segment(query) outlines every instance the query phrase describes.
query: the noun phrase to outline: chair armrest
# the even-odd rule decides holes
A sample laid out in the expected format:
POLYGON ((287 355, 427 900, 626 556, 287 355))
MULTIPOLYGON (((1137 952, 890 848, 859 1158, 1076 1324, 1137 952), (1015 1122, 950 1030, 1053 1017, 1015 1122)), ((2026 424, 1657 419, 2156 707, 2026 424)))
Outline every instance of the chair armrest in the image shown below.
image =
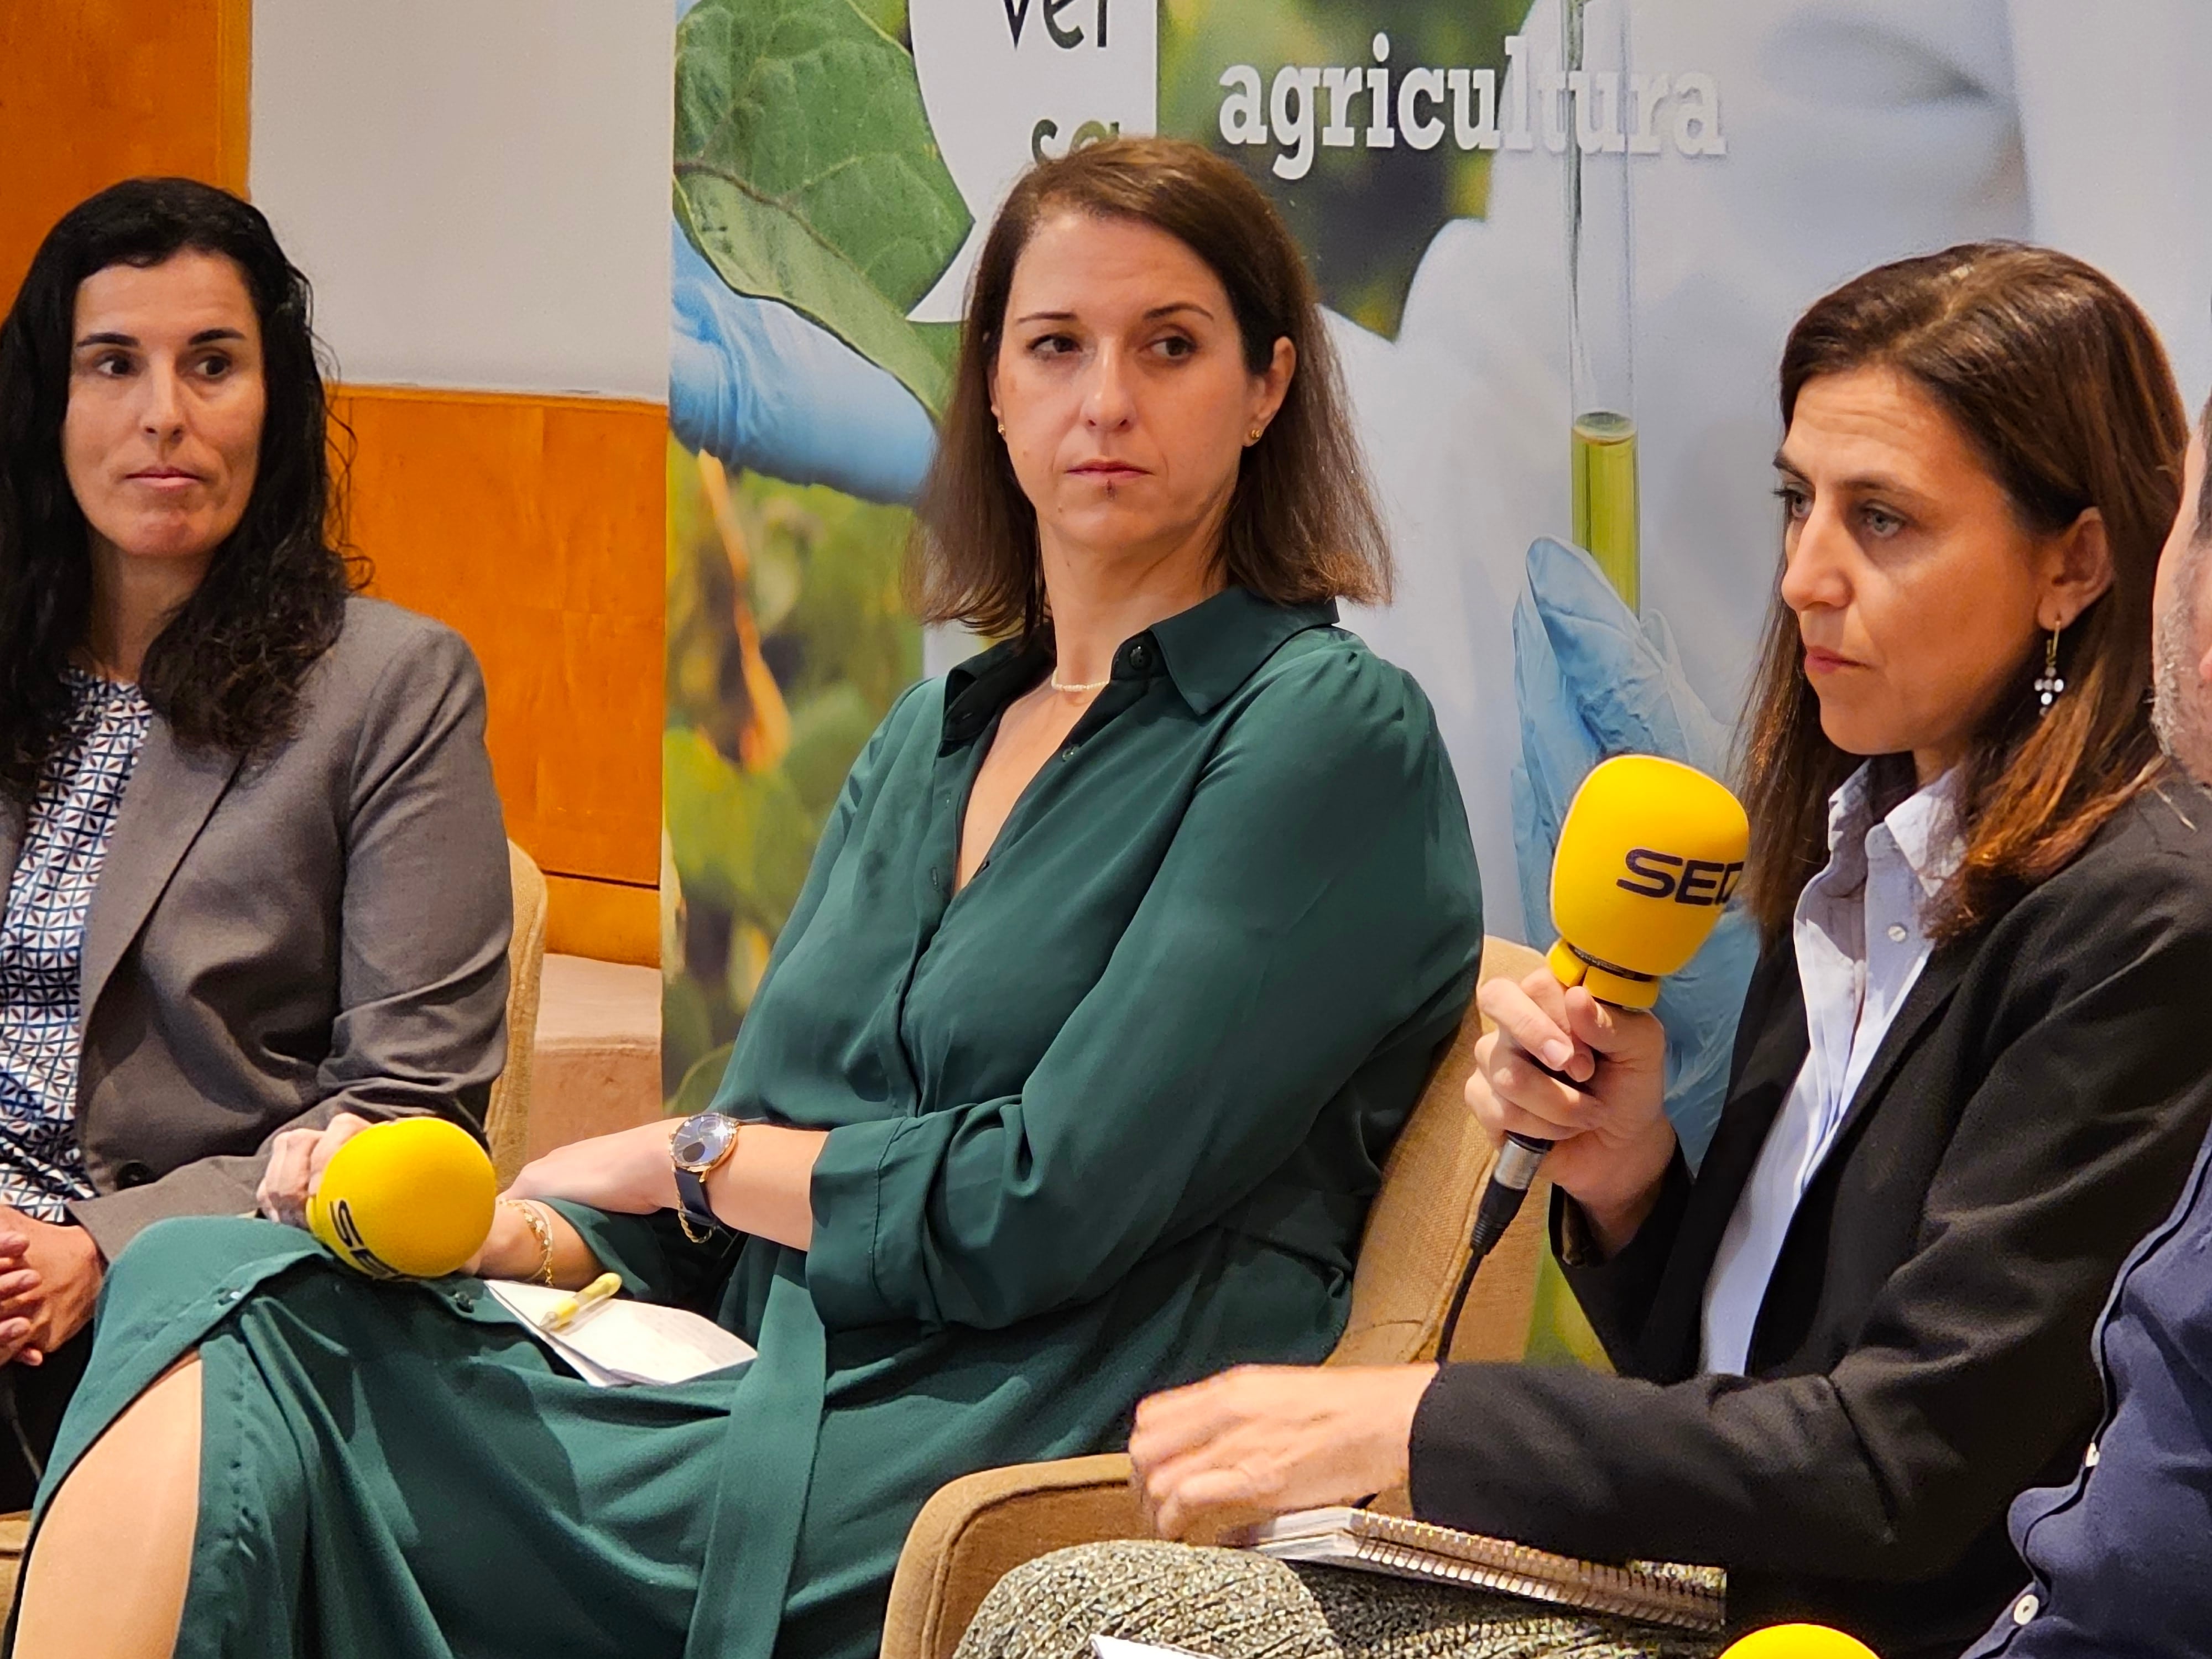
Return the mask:
POLYGON ((4 1622, 15 1598, 23 1556, 27 1548, 30 1522, 29 1511, 0 1514, 0 1622, 4 1622))
POLYGON ((1059 1548, 1098 1540, 1150 1536, 1132 1486, 1127 1455, 1109 1454, 988 1469, 956 1480, 939 1489, 920 1512, 903 1546, 890 1594, 881 1651, 882 1659, 949 1659, 979 1605, 998 1581, 1013 1568, 1059 1548))

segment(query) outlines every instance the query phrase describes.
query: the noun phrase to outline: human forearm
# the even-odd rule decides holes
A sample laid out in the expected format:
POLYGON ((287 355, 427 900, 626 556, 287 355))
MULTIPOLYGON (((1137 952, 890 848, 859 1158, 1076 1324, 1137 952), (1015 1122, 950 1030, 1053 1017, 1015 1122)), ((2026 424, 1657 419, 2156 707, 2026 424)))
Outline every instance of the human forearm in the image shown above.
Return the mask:
POLYGON ((319 1104, 374 1120, 426 1112, 449 1117, 480 1134, 491 1089, 503 1066, 512 923, 510 854, 484 741, 484 688, 467 645, 443 628, 417 625, 401 639, 365 710, 346 802, 338 981, 330 1048, 316 1068, 319 1104))
POLYGON ((1649 1361, 1642 1352, 1645 1329, 1686 1210, 1692 1179, 1679 1149, 1660 1185, 1652 1210, 1631 1239, 1608 1254, 1601 1251, 1574 1200, 1553 1189, 1550 1222, 1553 1249, 1568 1285, 1619 1373, 1650 1376, 1649 1361))
POLYGON ((731 1154, 704 1180, 709 1200, 717 1218, 733 1230, 805 1251, 812 1239, 811 1177, 828 1133, 757 1122, 745 1124, 731 1154))
POLYGON ((1635 1237, 1659 1205, 1671 1165, 1677 1156, 1677 1143, 1670 1126, 1662 1121, 1634 1156, 1634 1169, 1626 1168, 1630 1160, 1624 1157, 1622 1177, 1613 1189, 1595 1190, 1573 1200, 1589 1243, 1601 1261, 1618 1255, 1635 1237))
POLYGON ((541 1281, 548 1264, 547 1242, 550 1243, 550 1282, 565 1289, 580 1288, 603 1272, 601 1261, 579 1231, 552 1205, 526 1200, 506 1200, 495 1206, 493 1226, 475 1271, 483 1278, 541 1281), (546 1228, 542 1237, 530 1221, 533 1214, 546 1228))
POLYGON ((1146 1399, 1138 1408, 1129 1448, 1136 1486, 1155 1529, 1165 1538, 1188 1538, 1213 1525, 1333 1504, 1353 1503, 1406 1485, 1414 1415, 1437 1367, 1427 1365, 1326 1368, 1248 1366, 1146 1399))
MULTIPOLYGON (((705 1177, 710 1202, 720 1222, 731 1230, 805 1249, 812 1237, 811 1176, 827 1133, 747 1121, 726 1159, 705 1177)), ((679 1207, 670 1142, 678 1124, 666 1120, 561 1147, 526 1167, 508 1192, 512 1198, 568 1200, 617 1214, 644 1215, 679 1207)))
POLYGON ((1411 1436, 1410 1486, 1416 1516, 1443 1525, 1516 1539, 1590 1559, 1698 1560, 1758 1573, 1884 1579, 1911 1572, 1946 1548, 1954 1551, 1960 1507, 1944 1492, 1893 1512, 1850 1418, 1827 1378, 1806 1376, 1753 1384, 1711 1376, 1665 1386, 1569 1367, 1462 1364, 1443 1367, 1419 1404, 1411 1436))

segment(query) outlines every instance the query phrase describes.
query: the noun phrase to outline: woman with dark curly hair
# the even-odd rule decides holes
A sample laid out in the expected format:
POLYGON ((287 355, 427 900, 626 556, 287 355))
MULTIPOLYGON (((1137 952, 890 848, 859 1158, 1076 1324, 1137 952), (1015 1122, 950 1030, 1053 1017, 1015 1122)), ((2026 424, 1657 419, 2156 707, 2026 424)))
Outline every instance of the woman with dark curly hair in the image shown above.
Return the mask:
POLYGON ((258 210, 224 191, 183 179, 137 179, 98 193, 61 219, 40 247, 0 331, 0 1387, 13 1387, 27 1443, 0 1443, 0 1508, 22 1508, 86 1361, 88 1323, 109 1261, 147 1224, 172 1215, 294 1211, 304 1200, 307 1164, 282 1133, 421 1111, 477 1122, 502 1059, 509 893, 501 817, 483 742, 483 689, 469 649, 446 628, 354 593, 351 572, 327 533, 332 489, 308 290, 258 210))

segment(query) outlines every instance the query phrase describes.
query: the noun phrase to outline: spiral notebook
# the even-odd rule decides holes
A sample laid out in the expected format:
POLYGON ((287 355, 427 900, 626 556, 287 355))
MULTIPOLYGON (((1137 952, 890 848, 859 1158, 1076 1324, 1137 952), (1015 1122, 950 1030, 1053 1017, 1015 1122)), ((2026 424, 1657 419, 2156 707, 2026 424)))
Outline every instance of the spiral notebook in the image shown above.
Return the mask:
POLYGON ((1516 1543, 1361 1509, 1335 1507, 1295 1512, 1249 1530, 1233 1541, 1241 1546, 1285 1561, 1324 1564, 1404 1577, 1437 1580, 1503 1592, 1577 1609, 1703 1632, 1719 1632, 1724 1627, 1726 1577, 1720 1568, 1639 1562, 1620 1565, 1586 1562, 1516 1543))

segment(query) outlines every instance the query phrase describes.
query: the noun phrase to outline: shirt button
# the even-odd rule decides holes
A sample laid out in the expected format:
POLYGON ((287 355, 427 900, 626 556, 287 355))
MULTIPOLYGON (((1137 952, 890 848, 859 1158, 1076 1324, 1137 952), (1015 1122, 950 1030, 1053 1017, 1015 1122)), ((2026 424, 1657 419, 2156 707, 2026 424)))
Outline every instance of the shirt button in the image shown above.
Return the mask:
POLYGON ((1904 943, 1908 936, 1908 931, 1903 925, 1893 923, 1887 930, 1889 939, 1895 943, 1904 943))
POLYGON ((1151 649, 1145 644, 1140 642, 1130 647, 1126 659, 1132 668, 1140 671, 1148 669, 1151 660, 1151 649))
POLYGON ((2021 1595, 2011 1609, 2011 1616, 2016 1626, 2025 1626, 2037 1616, 2040 1609, 2039 1599, 2033 1593, 2021 1595))
POLYGON ((1079 754, 1076 745, 1071 744, 1063 749, 1060 752, 1060 758, 1064 761, 1072 761, 1079 754))
POLYGON ((453 1291, 453 1299, 456 1309, 465 1313, 471 1311, 476 1304, 476 1297, 473 1292, 465 1290, 453 1291))

